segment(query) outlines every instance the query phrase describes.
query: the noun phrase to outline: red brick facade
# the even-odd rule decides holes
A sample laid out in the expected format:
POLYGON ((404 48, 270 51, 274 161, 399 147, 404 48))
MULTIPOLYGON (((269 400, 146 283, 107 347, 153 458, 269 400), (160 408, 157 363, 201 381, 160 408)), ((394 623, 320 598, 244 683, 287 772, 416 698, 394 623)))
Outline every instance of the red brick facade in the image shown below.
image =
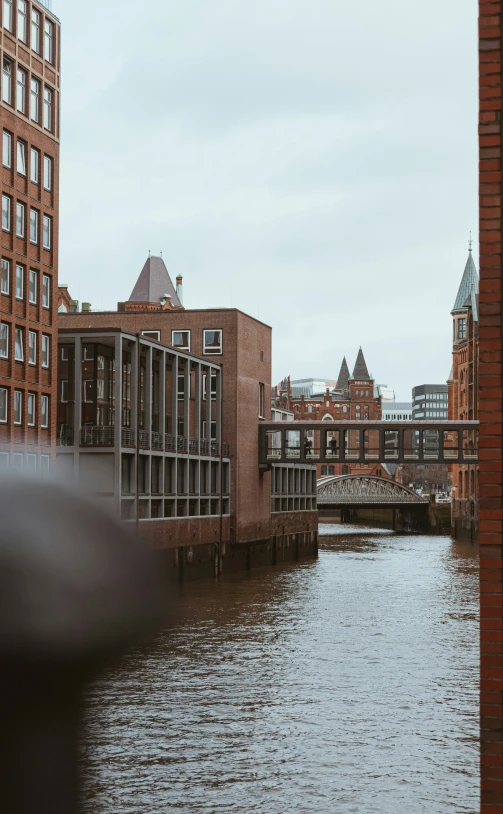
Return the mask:
POLYGON ((479 381, 480 454, 479 477, 480 503, 481 673, 481 760, 482 814, 503 814, 503 808, 503 546, 502 425, 503 413, 502 390, 503 386, 502 355, 502 245, 501 130, 502 83, 501 40, 501 3, 479 0, 480 24, 479 60, 480 72, 480 110, 479 133, 480 155, 480 303, 479 344, 480 348, 479 381))
POLYGON ((45 452, 56 443, 56 370, 58 282, 60 81, 60 25, 41 3, 29 2, 27 6, 26 43, 22 41, 23 34, 18 15, 17 3, 13 3, 11 32, 7 30, 8 20, 2 19, 0 46, 2 66, 7 62, 11 73, 11 98, 0 102, 0 116, 3 144, 0 172, 3 199, 10 208, 10 223, 2 221, 2 237, 1 256, 10 277, 0 294, 0 321, 8 327, 8 358, 0 358, 0 387, 8 389, 8 420, 0 425, 0 444, 23 454, 45 452), (14 391, 22 393, 22 417, 20 423, 14 421, 14 391), (36 54, 36 32, 31 23, 32 8, 39 16, 40 49, 36 54), (35 394, 35 417, 33 427, 28 419, 28 394, 35 394), (49 337, 49 366, 42 363, 42 343, 48 342, 44 337, 49 337), (31 364, 29 346, 30 330, 36 344, 36 354, 31 364), (44 35, 46 20, 52 35, 52 50, 44 35), (23 279, 23 291, 16 287, 17 266, 23 279), (49 405, 48 422, 41 415, 42 403, 49 405), (23 361, 15 360, 21 344, 23 361), (18 333, 18 348, 16 353, 16 329, 18 333), (38 112, 36 101, 38 88, 38 112))

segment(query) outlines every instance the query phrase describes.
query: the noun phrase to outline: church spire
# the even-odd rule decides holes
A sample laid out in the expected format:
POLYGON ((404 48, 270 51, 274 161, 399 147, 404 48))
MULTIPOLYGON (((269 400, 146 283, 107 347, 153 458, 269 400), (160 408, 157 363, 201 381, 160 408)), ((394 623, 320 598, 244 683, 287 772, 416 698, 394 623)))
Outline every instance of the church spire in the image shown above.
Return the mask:
POLYGON ((474 318, 477 319, 477 305, 476 298, 479 292, 479 280, 472 254, 472 240, 470 235, 469 249, 469 253, 465 268, 453 308, 451 312, 453 314, 466 311, 468 308, 468 300, 473 310, 474 318))
POLYGON ((349 384, 349 370, 345 356, 343 359, 335 390, 344 390, 348 388, 349 384))
POLYGON ((360 347, 354 369, 352 379, 365 380, 369 380, 370 378, 368 370, 363 353, 362 348, 360 347))

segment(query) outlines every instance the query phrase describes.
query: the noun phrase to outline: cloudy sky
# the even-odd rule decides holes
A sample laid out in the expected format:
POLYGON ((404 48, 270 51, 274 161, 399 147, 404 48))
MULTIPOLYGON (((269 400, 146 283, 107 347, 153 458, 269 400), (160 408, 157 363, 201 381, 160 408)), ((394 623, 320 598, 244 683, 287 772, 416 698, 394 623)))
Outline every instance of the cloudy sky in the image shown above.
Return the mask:
POLYGON ((361 0, 357 3, 330 0, 155 0, 142 4, 128 0, 109 0, 97 5, 76 4, 74 0, 53 0, 53 9, 63 23, 63 63, 60 280, 69 285, 72 296, 105 310, 128 298, 147 254, 162 251, 171 275, 183 274, 185 307, 237 307, 273 326, 273 382, 283 377, 336 376, 345 353, 352 368, 360 344, 376 379, 395 388, 398 398, 407 399, 416 383, 446 381, 451 363, 451 309, 467 257, 468 235, 477 230, 477 12, 474 0, 361 0))

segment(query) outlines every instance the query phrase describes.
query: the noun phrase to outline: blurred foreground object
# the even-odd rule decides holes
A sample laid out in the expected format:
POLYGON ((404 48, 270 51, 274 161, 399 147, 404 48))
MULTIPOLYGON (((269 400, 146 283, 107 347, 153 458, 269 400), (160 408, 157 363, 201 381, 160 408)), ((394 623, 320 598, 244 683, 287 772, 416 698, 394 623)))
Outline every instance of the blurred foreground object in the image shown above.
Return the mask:
POLYGON ((78 743, 82 692, 89 680, 113 658, 160 627, 164 614, 161 586, 148 555, 127 528, 91 503, 58 486, 45 482, 0 479, 0 706, 2 721, 0 740, 2 748, 0 810, 6 814, 72 814, 79 811, 78 743))

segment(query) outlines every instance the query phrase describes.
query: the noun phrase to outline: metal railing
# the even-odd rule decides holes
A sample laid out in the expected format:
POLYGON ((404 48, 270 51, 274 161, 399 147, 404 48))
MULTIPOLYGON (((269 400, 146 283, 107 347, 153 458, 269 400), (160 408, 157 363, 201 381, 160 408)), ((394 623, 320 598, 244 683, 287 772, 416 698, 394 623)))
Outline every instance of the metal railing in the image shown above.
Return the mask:
POLYGON ((57 446, 62 447, 74 447, 74 431, 73 427, 65 426, 64 425, 60 428, 57 440, 57 446))
POLYGON ((132 429, 123 427, 121 431, 121 442, 123 447, 135 447, 135 434, 132 429))
POLYGON ((88 426, 82 427, 80 433, 80 446, 113 446, 115 438, 115 427, 88 426))
MULTIPOLYGON (((146 450, 164 451, 176 454, 210 457, 221 457, 228 458, 230 454, 230 447, 228 443, 223 441, 221 445, 215 440, 189 438, 156 432, 149 432, 145 430, 138 430, 138 448, 146 450)), ((89 425, 84 425, 80 431, 80 446, 115 446, 115 426, 106 427, 89 425)), ((74 431, 72 427, 61 428, 57 442, 57 446, 74 446, 74 431)), ((121 443, 122 447, 134 448, 136 437, 135 430, 123 426, 121 430, 121 443)))

